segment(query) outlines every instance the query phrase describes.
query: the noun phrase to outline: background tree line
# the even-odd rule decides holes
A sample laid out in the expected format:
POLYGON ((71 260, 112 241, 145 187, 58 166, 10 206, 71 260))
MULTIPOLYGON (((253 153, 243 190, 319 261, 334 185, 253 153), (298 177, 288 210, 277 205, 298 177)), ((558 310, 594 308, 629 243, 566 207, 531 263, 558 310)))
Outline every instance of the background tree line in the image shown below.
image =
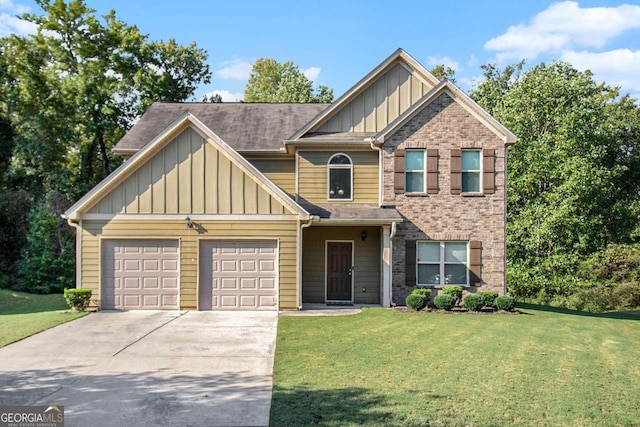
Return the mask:
MULTIPOLYGON (((182 46, 173 41, 152 41, 134 26, 121 22, 113 12, 100 18, 81 1, 37 0, 44 13, 22 17, 38 25, 38 33, 29 37, 0 37, 0 286, 35 292, 54 292, 74 285, 74 231, 59 217, 62 212, 117 167, 121 161, 110 150, 153 101, 181 102, 193 97, 196 87, 211 80, 206 52, 194 45, 182 46)), ((494 65, 482 66, 485 79, 470 94, 478 103, 521 138, 509 152, 507 246, 509 291, 517 297, 576 308, 598 310, 640 305, 640 157, 640 110, 635 100, 620 94, 620 89, 597 83, 589 72, 580 72, 567 63, 556 62, 525 69, 523 63, 500 68, 494 65)), ((314 87, 295 64, 262 57, 255 62, 244 93, 244 102, 333 102, 333 91, 325 86, 314 87)), ((455 71, 441 64, 432 70, 437 77, 455 80, 455 71)), ((204 102, 222 102, 220 96, 206 96, 204 102)))

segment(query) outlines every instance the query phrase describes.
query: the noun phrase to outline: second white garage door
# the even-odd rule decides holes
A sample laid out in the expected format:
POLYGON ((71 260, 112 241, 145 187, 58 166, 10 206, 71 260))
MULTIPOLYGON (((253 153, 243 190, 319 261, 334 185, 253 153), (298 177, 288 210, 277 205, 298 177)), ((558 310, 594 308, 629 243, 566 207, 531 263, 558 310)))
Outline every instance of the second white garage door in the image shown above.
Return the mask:
POLYGON ((200 267, 199 306, 200 310, 275 310, 277 295, 277 242, 273 240, 219 240, 219 241, 202 241, 200 249, 200 267))

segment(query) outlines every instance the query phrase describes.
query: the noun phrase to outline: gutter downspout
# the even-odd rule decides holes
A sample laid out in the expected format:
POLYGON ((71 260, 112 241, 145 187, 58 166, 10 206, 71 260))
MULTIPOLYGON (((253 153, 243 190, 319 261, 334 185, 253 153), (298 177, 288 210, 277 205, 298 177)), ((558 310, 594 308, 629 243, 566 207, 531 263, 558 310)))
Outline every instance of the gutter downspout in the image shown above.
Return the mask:
POLYGON ((392 284, 393 272, 393 263, 392 259, 393 255, 393 240, 396 234, 397 228, 397 224, 394 220, 391 225, 391 229, 389 239, 389 247, 390 277, 389 284, 390 282, 389 291, 389 299, 391 307, 395 307, 395 303, 393 301, 393 288, 392 284))
POLYGON ((79 289, 81 282, 81 259, 82 254, 81 249, 81 224, 74 220, 64 215, 61 215, 62 218, 67 220, 68 225, 74 228, 76 234, 75 238, 76 242, 75 253, 75 263, 76 275, 75 273, 76 280, 75 287, 79 289))
POLYGON ((382 155, 381 142, 375 137, 369 137, 364 139, 364 142, 368 142, 372 150, 378 151, 379 168, 378 166, 379 172, 379 207, 383 206, 383 194, 384 190, 383 179, 383 160, 382 155))
POLYGON ((302 311, 302 276, 303 278, 302 269, 302 256, 303 234, 303 230, 311 226, 315 221, 319 221, 320 217, 316 215, 312 215, 306 220, 308 222, 300 224, 300 230, 297 244, 298 246, 298 261, 298 282, 299 290, 297 293, 297 307, 298 311, 302 311))

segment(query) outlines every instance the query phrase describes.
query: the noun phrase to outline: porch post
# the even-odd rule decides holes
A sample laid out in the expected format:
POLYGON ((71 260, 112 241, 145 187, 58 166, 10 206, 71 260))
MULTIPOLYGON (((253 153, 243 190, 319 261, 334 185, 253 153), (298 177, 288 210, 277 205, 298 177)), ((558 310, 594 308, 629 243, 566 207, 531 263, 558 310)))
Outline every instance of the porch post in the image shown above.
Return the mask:
POLYGON ((391 274, 391 240, 390 235, 391 231, 391 227, 385 224, 382 228, 382 299, 381 299, 383 307, 390 307, 391 274))

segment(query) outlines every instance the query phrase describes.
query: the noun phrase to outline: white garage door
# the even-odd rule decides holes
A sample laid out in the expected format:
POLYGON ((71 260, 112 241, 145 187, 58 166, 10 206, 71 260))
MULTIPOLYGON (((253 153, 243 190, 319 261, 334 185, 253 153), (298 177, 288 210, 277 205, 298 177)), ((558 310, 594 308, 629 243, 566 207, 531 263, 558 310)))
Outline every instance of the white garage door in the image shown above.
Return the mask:
POLYGON ((136 310, 141 309, 179 309, 178 297, 179 293, 179 260, 178 241, 161 241, 151 240, 147 241, 131 240, 104 240, 103 245, 103 276, 102 309, 136 310))
POLYGON ((273 240, 255 241, 244 241, 231 240, 227 241, 208 241, 201 242, 199 308, 203 310, 276 310, 277 282, 277 242, 273 240))

